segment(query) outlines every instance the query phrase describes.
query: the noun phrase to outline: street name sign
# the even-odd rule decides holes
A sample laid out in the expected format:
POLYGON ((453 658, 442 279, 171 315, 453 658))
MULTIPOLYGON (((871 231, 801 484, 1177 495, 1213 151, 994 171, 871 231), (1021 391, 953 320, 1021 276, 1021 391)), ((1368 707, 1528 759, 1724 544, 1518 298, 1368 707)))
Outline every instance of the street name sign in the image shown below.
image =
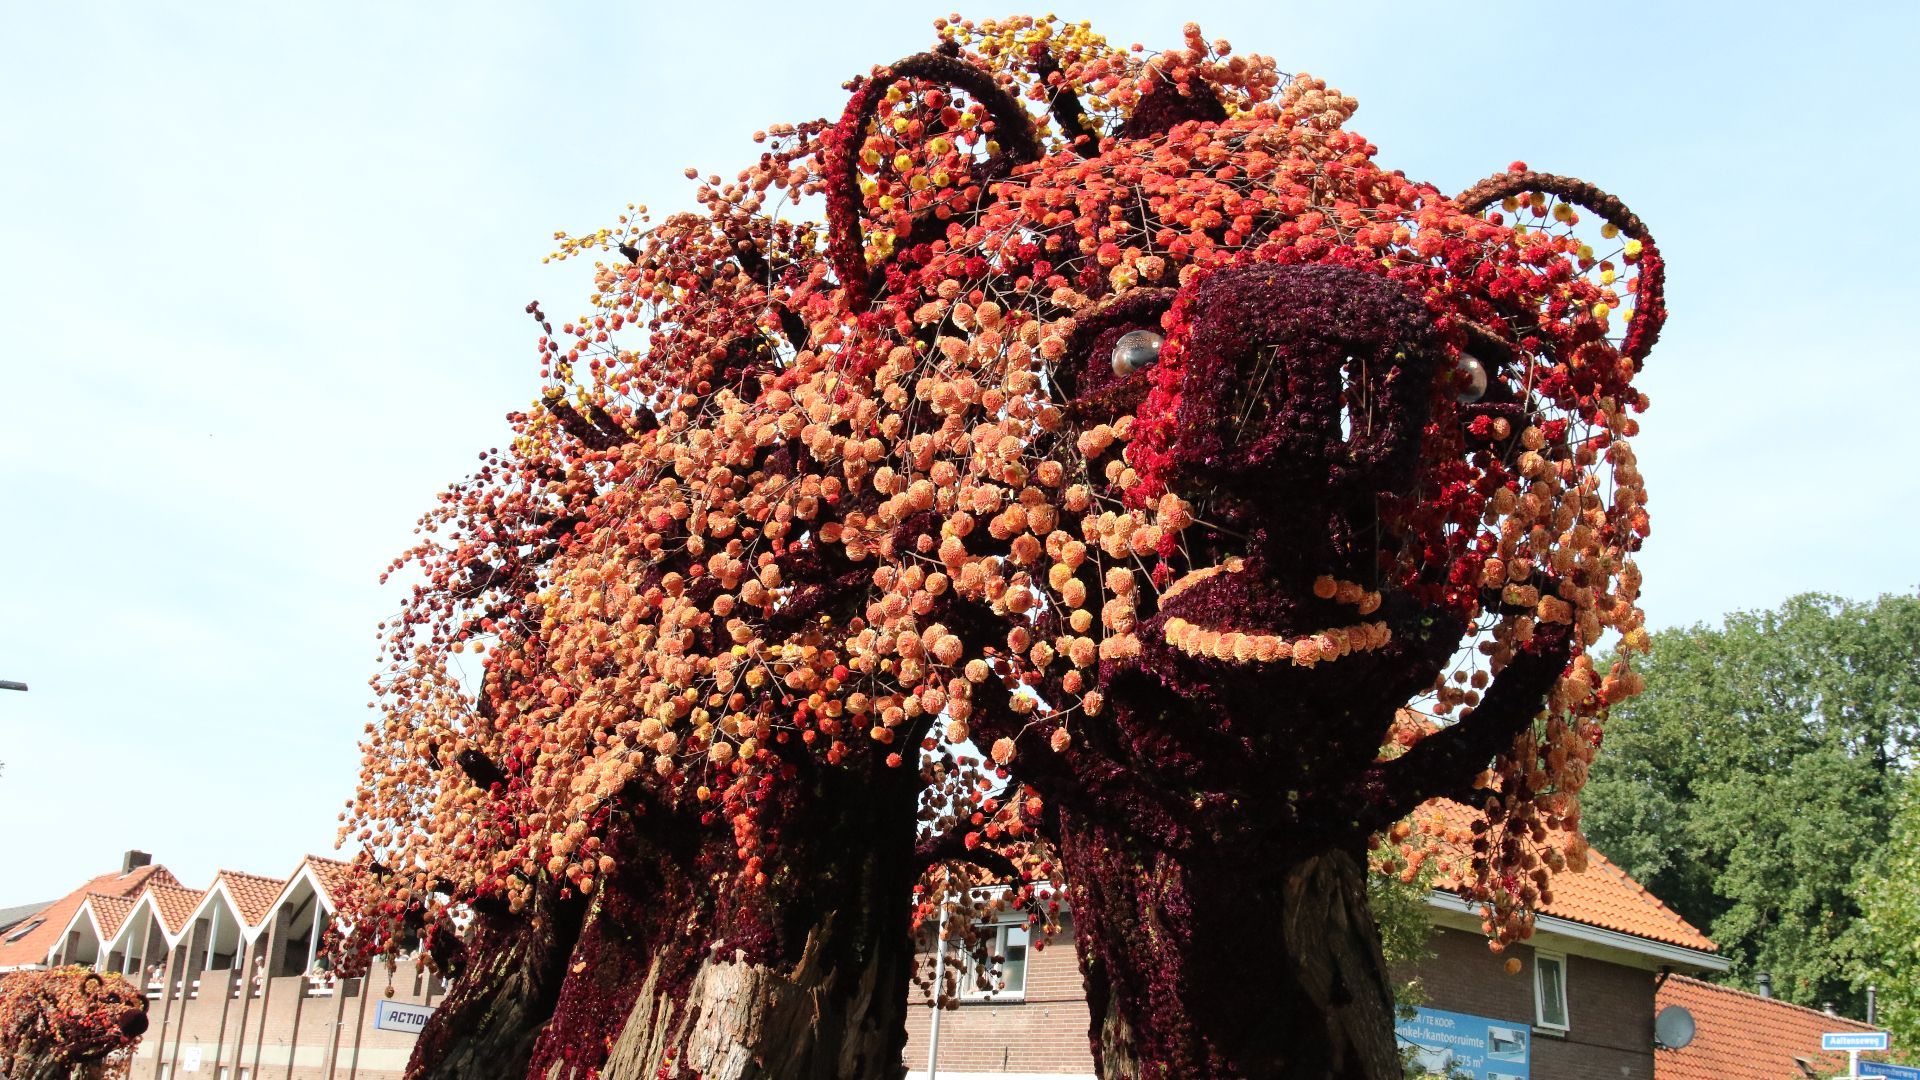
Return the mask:
POLYGON ((1884 1031, 1871 1031, 1867 1032, 1831 1032, 1822 1034, 1822 1051, 1883 1051, 1888 1049, 1890 1044, 1889 1034, 1884 1031))

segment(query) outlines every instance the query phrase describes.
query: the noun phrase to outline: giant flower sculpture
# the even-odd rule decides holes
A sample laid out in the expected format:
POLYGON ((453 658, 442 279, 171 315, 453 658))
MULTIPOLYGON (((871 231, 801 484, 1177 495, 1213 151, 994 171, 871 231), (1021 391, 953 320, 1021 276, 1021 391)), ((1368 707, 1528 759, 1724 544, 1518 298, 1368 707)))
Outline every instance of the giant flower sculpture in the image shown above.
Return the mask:
POLYGON ((127 1076, 133 1048, 149 1025, 144 994, 116 974, 102 975, 77 966, 40 971, 21 971, 0 976, 0 1075, 16 1080, 67 1080, 84 1076, 90 1080, 116 1080, 127 1076))
POLYGON ((1612 632, 1627 655, 1644 645, 1634 557, 1648 526, 1630 439, 1646 399, 1632 384, 1663 320, 1660 257, 1640 220, 1590 184, 1515 167, 1454 198, 1376 164, 1372 145, 1346 128, 1353 99, 1199 35, 1164 53, 1114 49, 1079 23, 941 21, 941 47, 857 79, 841 119, 770 128, 758 162, 699 188, 705 211, 563 239, 562 255, 604 253, 588 310, 556 327, 536 306, 543 395, 422 524, 433 536, 394 568, 413 575, 412 602, 392 625, 360 791, 346 819, 371 877, 355 939, 375 953, 418 936, 461 980, 415 1071, 569 1066, 623 1076, 897 1075, 909 891, 930 862, 961 859, 1028 881, 1064 873, 1094 1012, 1095 1054, 1108 1077, 1394 1076, 1390 1002, 1362 878, 1368 846, 1423 800, 1448 795, 1484 811, 1472 872, 1495 943, 1526 935, 1549 869, 1581 862, 1577 799, 1607 705, 1635 689, 1625 665, 1596 671, 1590 651, 1612 632), (824 196, 825 224, 799 224, 781 209, 824 196), (464 942, 448 934, 450 911, 477 918, 464 942), (1395 724, 1410 703, 1444 723, 1395 724))

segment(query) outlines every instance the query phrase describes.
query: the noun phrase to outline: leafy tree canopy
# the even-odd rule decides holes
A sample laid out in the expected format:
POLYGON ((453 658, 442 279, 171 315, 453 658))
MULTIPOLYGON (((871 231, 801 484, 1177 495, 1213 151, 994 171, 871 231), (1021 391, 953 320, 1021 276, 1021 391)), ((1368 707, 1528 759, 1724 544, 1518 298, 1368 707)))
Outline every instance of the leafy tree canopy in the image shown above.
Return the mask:
POLYGON ((1920 788, 1906 784, 1898 800, 1887 847, 1866 872, 1860 896, 1864 917, 1860 930, 1857 954, 1863 983, 1875 985, 1880 992, 1879 1022, 1894 1033, 1894 1047, 1907 1049, 1909 1060, 1914 1060, 1912 1050, 1920 1041, 1920 895, 1914 886, 1920 881, 1920 788))
POLYGON ((1757 972, 1771 972, 1780 995, 1801 1004, 1833 1003, 1855 1016, 1865 1012, 1858 944, 1861 881, 1878 870, 1889 838, 1889 820, 1920 740, 1920 597, 1888 596, 1866 603, 1808 593, 1788 600, 1775 610, 1732 613, 1719 628, 1700 625, 1657 632, 1649 656, 1637 664, 1646 692, 1615 707, 1584 798, 1586 830, 1597 847, 1715 939, 1734 965, 1730 978, 1749 985, 1757 972))

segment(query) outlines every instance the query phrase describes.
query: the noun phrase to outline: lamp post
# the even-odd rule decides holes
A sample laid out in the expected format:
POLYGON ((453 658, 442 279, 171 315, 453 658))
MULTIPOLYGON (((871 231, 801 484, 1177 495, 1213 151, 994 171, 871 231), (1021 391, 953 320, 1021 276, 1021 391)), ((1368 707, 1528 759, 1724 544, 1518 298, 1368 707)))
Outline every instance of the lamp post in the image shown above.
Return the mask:
POLYGON ((0 689, 20 691, 27 691, 28 687, 26 683, 12 680, 0 680, 0 689))

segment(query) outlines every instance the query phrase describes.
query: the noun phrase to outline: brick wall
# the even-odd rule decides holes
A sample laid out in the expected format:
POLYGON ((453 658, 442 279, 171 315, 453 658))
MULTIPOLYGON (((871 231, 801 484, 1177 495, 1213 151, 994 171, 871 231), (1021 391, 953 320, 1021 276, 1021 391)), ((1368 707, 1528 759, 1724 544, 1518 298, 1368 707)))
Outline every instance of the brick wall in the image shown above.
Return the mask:
MULTIPOLYGON (((1092 1077, 1093 1067, 1088 1038, 1090 1018, 1072 939, 1071 922, 1067 921, 1062 934, 1042 945, 1037 940, 1028 952, 1025 1000, 970 1002, 941 1012, 939 1069, 944 1080, 952 1073, 998 1073, 1092 1077)), ((905 1061, 918 1074, 926 1069, 932 1011, 926 992, 915 990, 909 1004, 905 1061)))
MULTIPOLYGON (((942 1013, 939 1066, 943 1080, 951 1074, 1093 1075, 1088 1039, 1088 1015, 1068 922, 1061 936, 1029 957, 1027 997, 1023 1002, 967 1003, 942 1013)), ((1654 973, 1579 956, 1566 957, 1569 1030, 1564 1036, 1534 1031, 1530 1075, 1541 1080, 1653 1080, 1654 973)), ((1534 1021, 1533 947, 1519 945, 1496 957, 1479 934, 1437 927, 1430 944, 1434 955, 1416 967, 1432 1008, 1510 1021, 1529 1029, 1534 1021), (1507 976, 1503 963, 1511 955, 1522 959, 1522 973, 1507 976)), ((925 1075, 931 1011, 921 991, 910 1008, 905 1062, 915 1076, 925 1075)))
MULTIPOLYGON (((1563 1037, 1536 1030, 1532 1036, 1531 1076, 1551 1080, 1653 1080, 1654 973, 1578 956, 1566 957, 1569 1032, 1563 1037)), ((1489 952, 1484 937, 1465 931, 1438 927, 1430 943, 1434 956, 1416 967, 1433 1008, 1532 1025, 1534 1018, 1533 947, 1517 945, 1499 957, 1489 952), (1524 965, 1520 974, 1506 975, 1503 965, 1508 956, 1518 956, 1524 965)))
MULTIPOLYGON (((155 996, 149 1003, 150 1028, 137 1047, 128 1080, 185 1080, 189 1077, 229 1080, 399 1080, 417 1037, 410 1033, 375 1029, 376 1002, 387 999, 388 973, 379 968, 366 980, 340 980, 329 993, 313 993, 305 977, 291 976, 266 980, 248 995, 234 996, 235 971, 200 972, 198 989, 185 996, 155 996), (198 1070, 190 1070, 196 1048, 199 1056, 198 1070)), ((443 991, 435 980, 404 961, 392 976, 393 1002, 434 1005, 443 991)))

